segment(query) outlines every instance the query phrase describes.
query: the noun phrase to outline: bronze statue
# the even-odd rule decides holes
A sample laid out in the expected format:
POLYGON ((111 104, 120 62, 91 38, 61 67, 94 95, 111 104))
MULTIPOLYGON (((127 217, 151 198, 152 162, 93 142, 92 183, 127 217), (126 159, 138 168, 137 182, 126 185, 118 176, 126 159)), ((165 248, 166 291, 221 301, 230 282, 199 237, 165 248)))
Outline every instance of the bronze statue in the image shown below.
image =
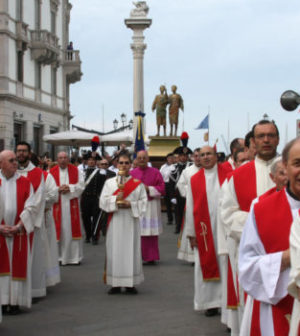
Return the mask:
POLYGON ((179 109, 184 110, 183 100, 180 94, 176 93, 177 89, 177 88, 174 84, 171 88, 171 89, 173 93, 169 96, 169 105, 170 103, 169 110, 169 114, 170 132, 170 136, 176 136, 177 134, 178 121, 179 109), (173 125, 174 127, 174 135, 173 132, 173 125))
POLYGON ((169 103, 169 99, 167 93, 166 87, 162 85, 161 87, 160 85, 160 94, 156 96, 153 102, 152 106, 152 110, 153 112, 156 108, 156 114, 157 132, 157 136, 161 135, 160 134, 160 127, 162 124, 164 131, 164 136, 166 136, 166 108, 169 103))

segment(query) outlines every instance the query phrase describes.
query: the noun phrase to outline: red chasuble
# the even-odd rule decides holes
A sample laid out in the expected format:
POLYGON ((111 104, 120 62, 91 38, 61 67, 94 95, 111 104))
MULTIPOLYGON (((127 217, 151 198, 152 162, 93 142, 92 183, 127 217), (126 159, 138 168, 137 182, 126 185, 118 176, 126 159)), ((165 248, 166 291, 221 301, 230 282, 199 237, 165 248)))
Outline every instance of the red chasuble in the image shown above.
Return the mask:
POLYGON ((27 177, 30 181, 33 187, 34 191, 35 192, 36 192, 40 185, 42 179, 43 173, 43 172, 40 168, 36 167, 27 173, 27 177))
MULTIPOLYGON (((4 276, 11 275, 13 280, 21 280, 25 281, 27 277, 27 265, 28 245, 27 232, 23 229, 21 233, 14 234, 13 240, 12 261, 12 266, 10 263, 9 253, 5 237, 0 234, 0 276, 4 276)), ((26 201, 30 195, 30 183, 28 179, 22 176, 16 180, 17 214, 16 212, 15 225, 16 225, 20 219, 20 215, 24 209, 24 206, 26 201)), ((1 225, 5 224, 3 219, 1 225)), ((1 179, 0 184, 1 186, 1 179)))
MULTIPOLYGON (((214 240, 210 218, 207 197, 206 183, 204 169, 201 169, 191 177, 191 186, 194 204, 193 209, 195 231, 197 240, 200 263, 204 281, 220 281, 220 273, 214 244, 214 240)), ((221 186, 225 179, 228 172, 220 165, 218 165, 218 181, 221 186)))
MULTIPOLYGON (((123 191, 123 199, 126 199, 141 183, 141 181, 137 179, 133 178, 131 178, 125 183, 123 191)), ((113 215, 113 212, 108 214, 107 226, 107 230, 108 228, 110 223, 113 215)), ((113 194, 113 196, 117 195, 120 191, 119 187, 113 194)))
POLYGON ((252 201, 257 197, 256 182, 256 175, 255 164, 254 160, 240 167, 233 172, 234 185, 237 198, 241 210, 244 211, 249 212, 252 201))
MULTIPOLYGON (((283 251, 289 248, 289 236, 293 218, 289 204, 286 195, 285 190, 281 190, 280 192, 274 193, 268 197, 264 198, 254 206, 254 211, 258 233, 263 244, 267 254, 283 251)), ((274 328, 274 335, 277 336, 288 335, 289 329, 289 320, 292 310, 294 299, 289 295, 288 295, 280 301, 276 305, 272 305, 272 312, 274 328)), ((261 336, 260 321, 260 311, 260 302, 254 299, 250 336, 261 336)))
MULTIPOLYGON (((80 222, 80 215, 78 198, 74 198, 70 200, 71 227, 72 231, 72 236, 73 240, 78 240, 82 238, 80 222)), ((61 222, 62 218, 61 213, 62 215, 61 206, 61 196, 59 196, 59 201, 53 205, 53 214, 56 227, 57 241, 60 241, 61 233, 61 222)), ((77 184, 79 176, 78 169, 76 166, 69 164, 67 168, 68 170, 69 184, 77 184)), ((57 186, 60 186, 60 181, 59 166, 57 165, 50 170, 50 172, 54 178, 57 186)))

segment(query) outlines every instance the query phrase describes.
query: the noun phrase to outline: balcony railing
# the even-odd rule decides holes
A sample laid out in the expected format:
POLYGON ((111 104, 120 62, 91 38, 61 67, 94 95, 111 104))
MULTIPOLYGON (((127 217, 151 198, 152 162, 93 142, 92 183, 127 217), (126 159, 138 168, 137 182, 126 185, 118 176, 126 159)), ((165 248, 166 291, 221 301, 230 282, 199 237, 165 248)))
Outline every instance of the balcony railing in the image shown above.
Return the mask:
POLYGON ((80 81, 82 75, 81 68, 81 62, 79 54, 79 50, 64 50, 64 60, 63 64, 65 73, 67 78, 68 83, 74 83, 78 81, 80 81))
POLYGON ((46 30, 33 30, 29 33, 31 33, 31 40, 32 58, 42 63, 49 64, 54 62, 58 60, 59 54, 59 49, 58 40, 59 40, 57 36, 46 30))

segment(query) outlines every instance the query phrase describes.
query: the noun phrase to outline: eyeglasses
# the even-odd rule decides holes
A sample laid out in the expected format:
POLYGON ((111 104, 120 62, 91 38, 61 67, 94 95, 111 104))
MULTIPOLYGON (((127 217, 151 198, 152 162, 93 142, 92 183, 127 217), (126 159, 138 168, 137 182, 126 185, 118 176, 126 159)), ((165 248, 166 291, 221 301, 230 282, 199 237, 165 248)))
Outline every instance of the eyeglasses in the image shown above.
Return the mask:
POLYGON ((272 139, 273 139, 277 137, 277 134, 275 133, 263 133, 255 135, 255 138, 260 139, 264 139, 266 137, 272 139))
POLYGON ((128 161, 121 161, 117 162, 120 164, 124 164, 128 165, 131 163, 128 161))

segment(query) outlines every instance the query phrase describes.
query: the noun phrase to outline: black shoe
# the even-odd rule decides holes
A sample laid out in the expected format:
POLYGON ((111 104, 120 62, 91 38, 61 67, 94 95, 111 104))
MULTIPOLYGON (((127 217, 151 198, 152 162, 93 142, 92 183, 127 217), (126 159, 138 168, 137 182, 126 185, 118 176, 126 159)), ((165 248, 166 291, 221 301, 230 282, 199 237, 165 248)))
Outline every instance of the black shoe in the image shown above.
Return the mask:
POLYGON ((92 242, 93 245, 98 245, 98 240, 97 239, 93 239, 92 242))
POLYGON ((111 287, 109 291, 108 292, 109 295, 117 294, 121 293, 121 287, 111 287))
POLYGON ((134 294, 132 295, 138 294, 138 292, 136 288, 134 287, 126 287, 125 290, 126 293, 129 294, 134 294))
POLYGON ((174 232, 175 234, 179 234, 180 232, 179 228, 178 230, 177 228, 174 232))
POLYGON ((12 315, 17 315, 21 313, 21 311, 18 305, 11 305, 9 309, 9 314, 12 315))
POLYGON ((8 315, 9 313, 9 305, 2 305, 2 315, 8 315))
POLYGON ((168 221, 167 224, 168 225, 172 225, 174 223, 172 221, 168 221))
POLYGON ((207 317, 211 317, 217 315, 218 313, 218 308, 210 308, 212 309, 207 309, 205 312, 205 316, 207 317))
POLYGON ((85 241, 85 243, 90 243, 90 238, 86 238, 85 241))

